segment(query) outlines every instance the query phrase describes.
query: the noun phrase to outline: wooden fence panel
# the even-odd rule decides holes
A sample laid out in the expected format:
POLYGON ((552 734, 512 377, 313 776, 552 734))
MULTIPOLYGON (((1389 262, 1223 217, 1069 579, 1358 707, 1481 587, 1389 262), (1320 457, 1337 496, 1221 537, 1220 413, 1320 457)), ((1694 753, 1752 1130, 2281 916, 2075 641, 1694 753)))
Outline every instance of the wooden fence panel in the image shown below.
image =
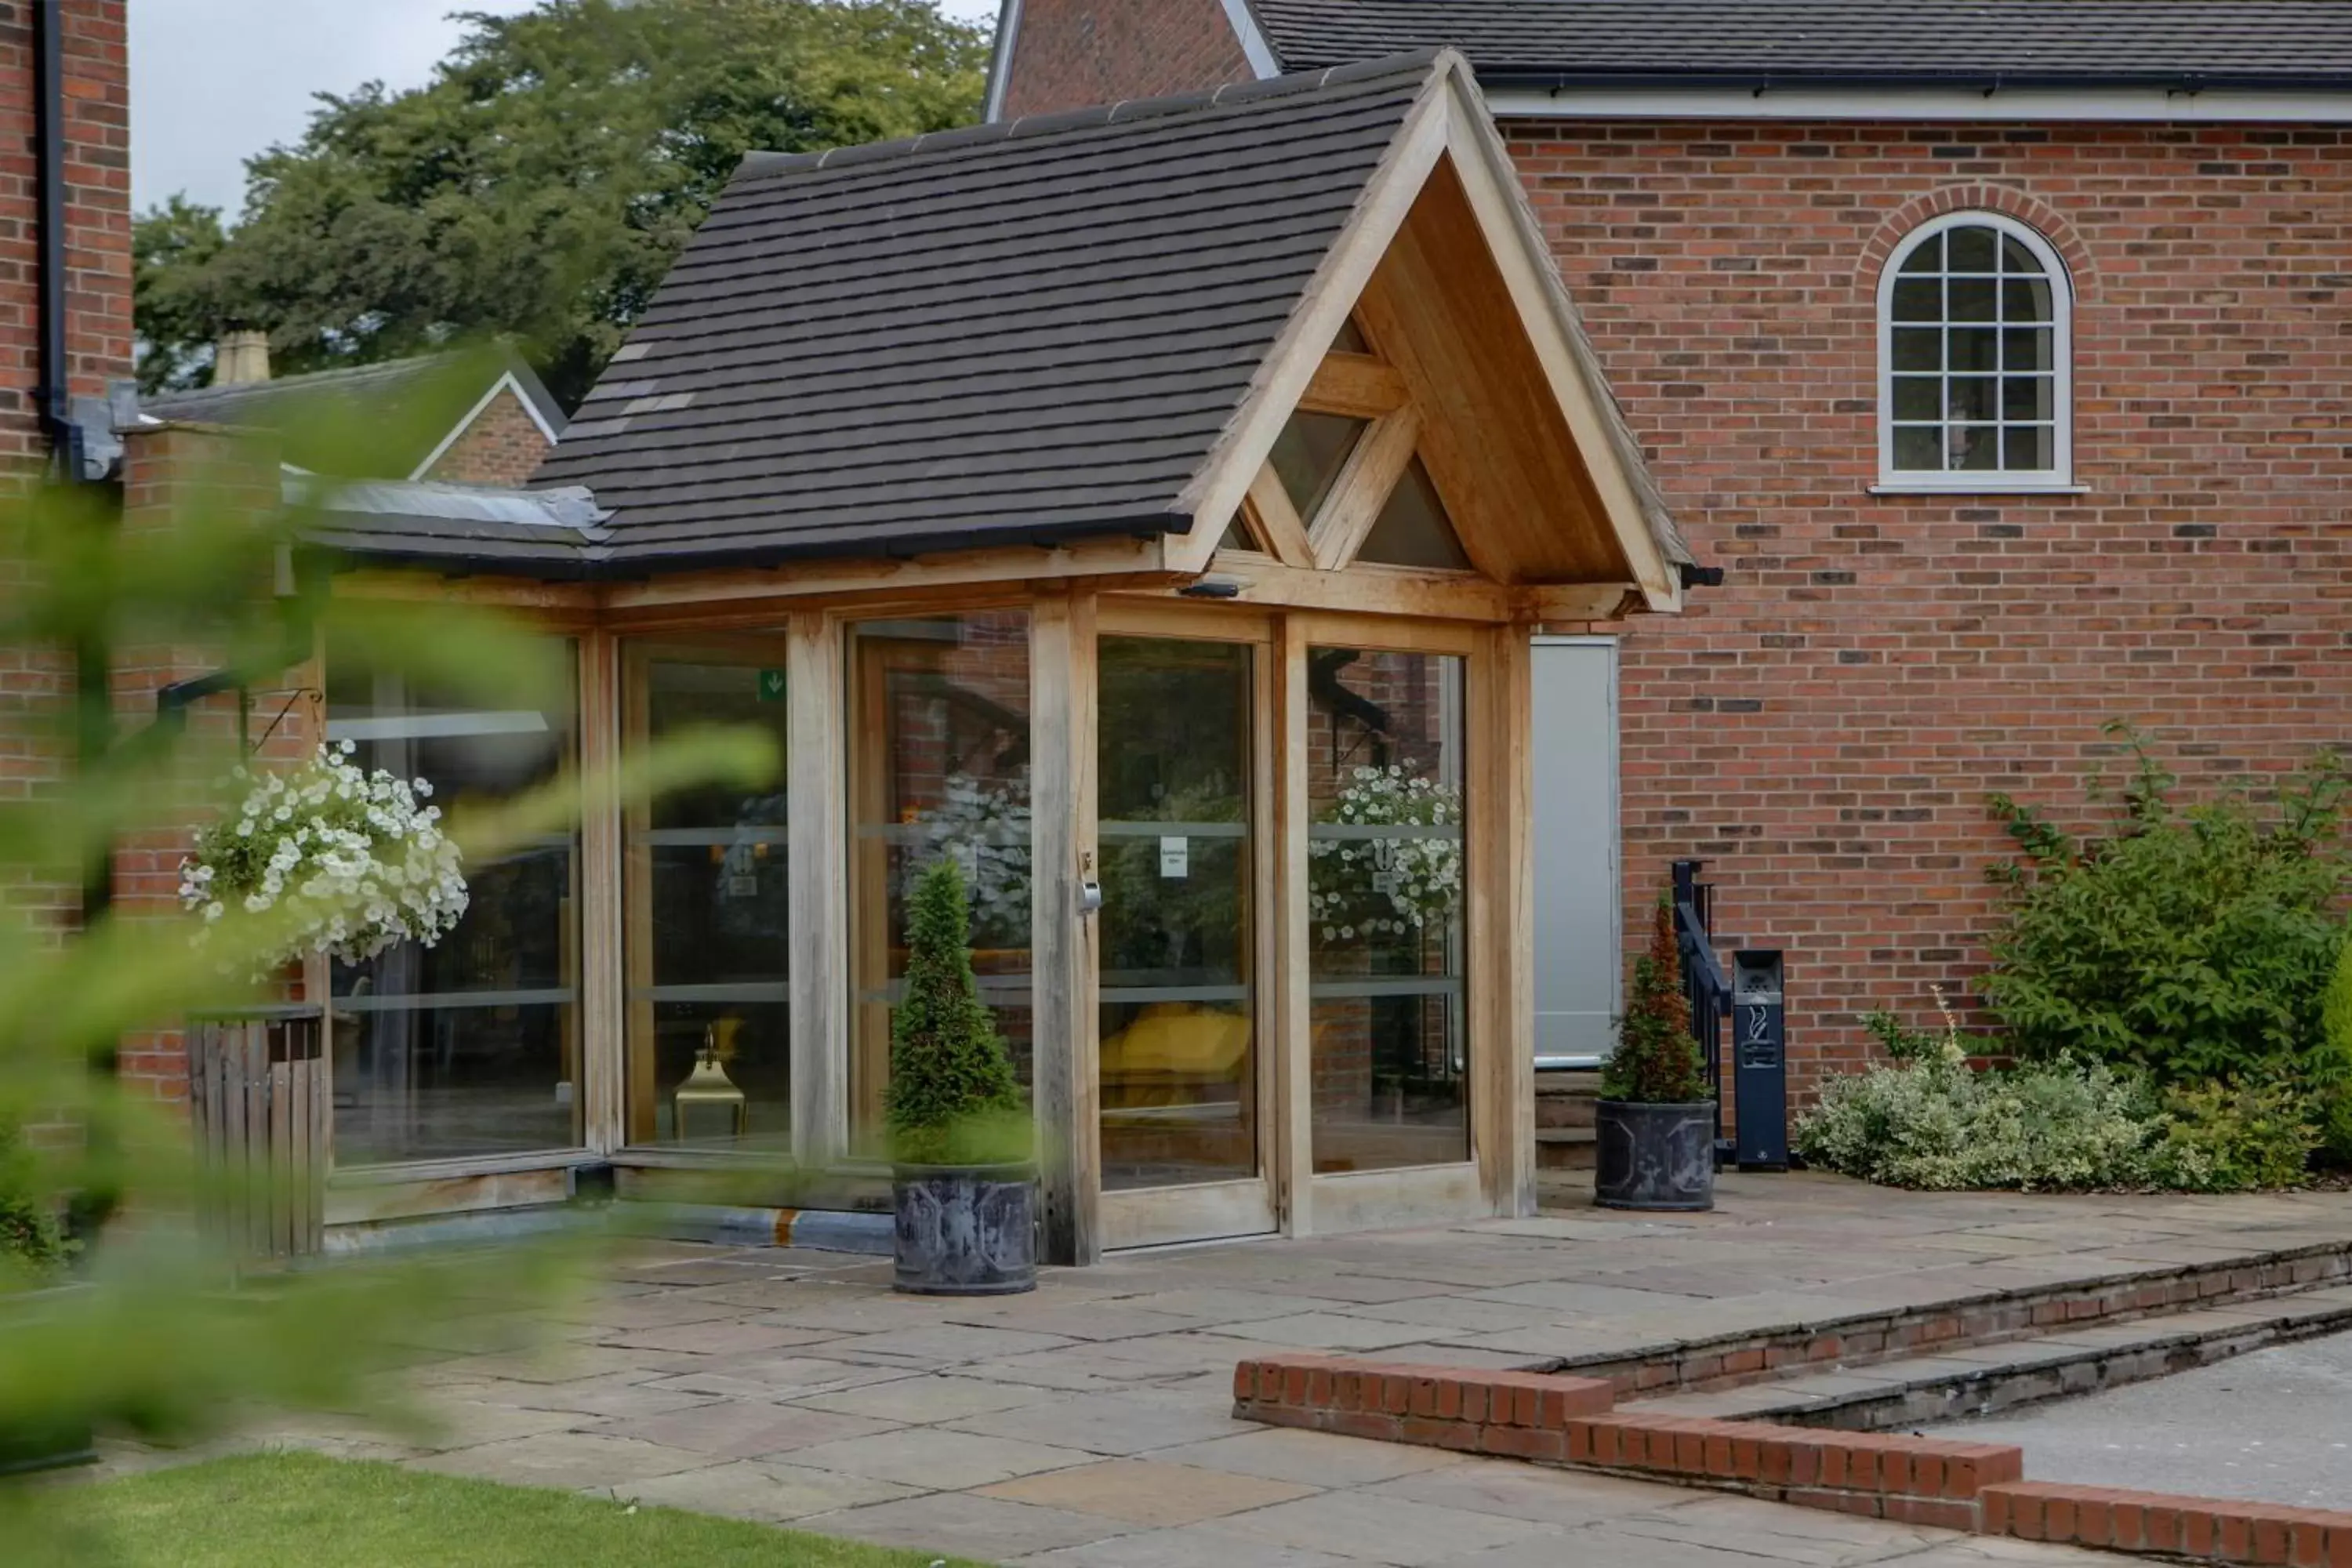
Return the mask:
POLYGON ((316 1253, 322 1242, 329 1128, 322 1020, 317 1010, 298 1008, 192 1023, 188 1033, 192 1138, 204 1174, 197 1222, 206 1242, 246 1262, 316 1253))

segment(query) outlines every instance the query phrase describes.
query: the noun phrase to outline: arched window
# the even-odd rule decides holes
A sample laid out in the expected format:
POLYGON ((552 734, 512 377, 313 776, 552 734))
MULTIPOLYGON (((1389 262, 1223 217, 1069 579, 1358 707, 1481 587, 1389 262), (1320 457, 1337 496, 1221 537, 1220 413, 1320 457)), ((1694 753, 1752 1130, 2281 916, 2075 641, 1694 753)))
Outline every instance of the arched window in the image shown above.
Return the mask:
POLYGON ((1981 490, 2071 485, 2071 288, 2063 262, 2042 235, 2002 215, 1971 210, 1937 217, 1909 234, 1888 260, 1880 280, 1881 482, 1885 488, 1981 490))

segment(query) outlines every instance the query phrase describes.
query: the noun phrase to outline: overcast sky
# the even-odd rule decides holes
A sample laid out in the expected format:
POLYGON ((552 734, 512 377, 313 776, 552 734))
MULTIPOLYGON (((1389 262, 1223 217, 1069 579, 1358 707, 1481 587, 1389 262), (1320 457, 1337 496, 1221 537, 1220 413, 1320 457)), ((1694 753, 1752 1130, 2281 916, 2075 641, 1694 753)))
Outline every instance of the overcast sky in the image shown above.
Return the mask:
MULTIPOLYGON (((511 14, 530 8, 531 0, 137 0, 130 6, 134 203, 142 209, 183 190, 196 201, 236 211, 244 195, 244 158, 301 134, 317 91, 345 93, 367 79, 381 79, 395 89, 422 84, 459 32, 446 15, 463 10, 511 14)), ((944 13, 967 19, 993 19, 997 0, 941 0, 944 13)))

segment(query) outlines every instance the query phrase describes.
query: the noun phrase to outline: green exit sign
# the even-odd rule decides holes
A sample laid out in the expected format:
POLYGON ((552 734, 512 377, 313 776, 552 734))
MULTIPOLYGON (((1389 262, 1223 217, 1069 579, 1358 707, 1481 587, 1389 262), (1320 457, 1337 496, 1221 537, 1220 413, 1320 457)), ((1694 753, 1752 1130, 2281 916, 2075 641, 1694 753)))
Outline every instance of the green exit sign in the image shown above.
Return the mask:
POLYGON ((762 668, 758 673, 758 700, 762 702, 776 702, 784 700, 786 689, 785 671, 780 668, 762 668))

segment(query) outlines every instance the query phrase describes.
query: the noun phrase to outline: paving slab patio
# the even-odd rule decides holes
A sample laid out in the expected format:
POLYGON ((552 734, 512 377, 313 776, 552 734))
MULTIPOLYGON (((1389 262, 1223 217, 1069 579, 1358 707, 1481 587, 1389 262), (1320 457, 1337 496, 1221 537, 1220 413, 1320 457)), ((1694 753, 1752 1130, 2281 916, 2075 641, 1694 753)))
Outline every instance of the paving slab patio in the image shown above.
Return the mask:
MULTIPOLYGON (((1257 1242, 1129 1255, 1088 1270, 1049 1270, 1036 1294, 961 1302, 894 1297, 876 1259, 802 1250, 647 1244, 612 1271, 604 1292, 556 1314, 562 1342, 519 1353, 483 1323, 408 1373, 447 1425, 428 1447, 393 1455, 439 1470, 604 1492, 983 1559, 1069 1568, 1507 1568, 1580 1561, 1736 1568, 1903 1562, 1913 1568, 2109 1562, 2097 1554, 1967 1537, 1737 1499, 1315 1433, 1243 1426, 1230 1417, 1232 1367, 1251 1353, 1310 1350, 1524 1365, 1531 1356, 1612 1351, 1986 1289, 2352 1237, 2347 1205, 2326 1194, 2254 1199, 1900 1194, 1819 1176, 1726 1175, 1716 1214, 1648 1218, 1586 1210, 1388 1235, 1257 1242)), ((327 1434, 287 1426, 283 1440, 327 1447, 327 1434)))

